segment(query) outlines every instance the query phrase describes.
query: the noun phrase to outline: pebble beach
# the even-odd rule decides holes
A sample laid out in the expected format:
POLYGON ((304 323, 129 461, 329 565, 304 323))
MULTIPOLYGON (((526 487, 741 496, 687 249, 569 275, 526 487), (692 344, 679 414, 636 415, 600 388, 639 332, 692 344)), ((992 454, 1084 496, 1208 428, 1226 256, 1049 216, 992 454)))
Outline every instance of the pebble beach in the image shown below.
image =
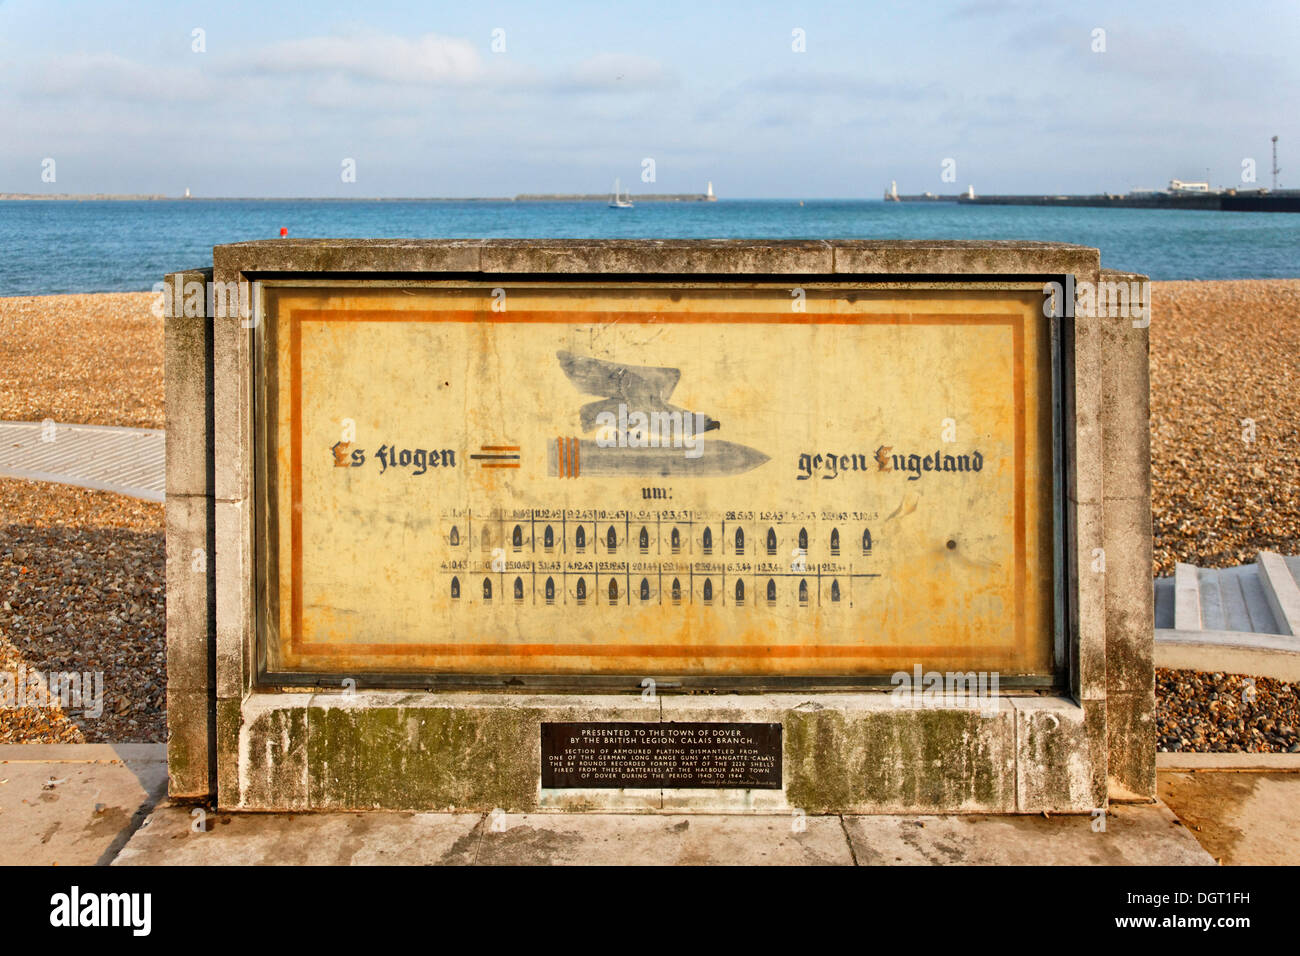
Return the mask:
MULTIPOLYGON (((1300 552, 1300 279, 1153 282, 1150 362, 1154 556, 1152 575, 1170 575, 1177 560, 1217 568, 1253 561, 1258 550, 1300 552)), ((0 708, 0 742, 116 742, 165 740, 164 522, 162 505, 68 486, 0 479, 0 671, 103 671, 105 712, 92 721, 54 707, 0 708)), ((163 428, 163 321, 151 311, 157 297, 146 292, 0 298, 0 419, 163 428)), ((1157 682, 1160 749, 1283 751, 1296 747, 1296 689, 1289 685, 1258 683, 1258 696, 1240 703, 1242 686, 1237 676, 1161 672, 1157 682)))

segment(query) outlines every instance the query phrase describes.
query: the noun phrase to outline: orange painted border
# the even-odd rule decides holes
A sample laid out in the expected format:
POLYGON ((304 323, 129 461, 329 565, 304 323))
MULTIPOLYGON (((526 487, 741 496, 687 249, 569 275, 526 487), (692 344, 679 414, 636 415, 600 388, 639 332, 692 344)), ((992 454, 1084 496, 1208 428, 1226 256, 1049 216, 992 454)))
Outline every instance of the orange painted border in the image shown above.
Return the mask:
MULTIPOLYGON (((288 318, 290 337, 291 417, 296 426, 291 432, 291 551, 291 630, 289 648, 293 654, 331 657, 341 653, 386 656, 446 654, 475 657, 510 656, 596 657, 600 656, 778 658, 880 656, 882 650, 890 654, 985 654, 1025 650, 1024 598, 1026 575, 1025 455, 1027 402, 1024 392, 1024 315, 916 313, 884 314, 684 313, 532 310, 510 314, 508 318, 477 310, 440 310, 429 312, 390 310, 291 309, 288 318), (381 322, 460 322, 580 324, 634 323, 715 324, 779 324, 1008 325, 1013 331, 1013 415, 1014 419, 1013 520, 1015 643, 1013 647, 923 646, 887 647, 860 645, 703 645, 657 644, 635 645, 597 644, 349 644, 344 648, 334 644, 300 644, 302 628, 302 428, 301 323, 306 321, 381 322)), ((561 438, 559 468, 562 478, 566 468, 565 441, 561 438)), ((576 478, 578 466, 575 448, 569 468, 576 478)))

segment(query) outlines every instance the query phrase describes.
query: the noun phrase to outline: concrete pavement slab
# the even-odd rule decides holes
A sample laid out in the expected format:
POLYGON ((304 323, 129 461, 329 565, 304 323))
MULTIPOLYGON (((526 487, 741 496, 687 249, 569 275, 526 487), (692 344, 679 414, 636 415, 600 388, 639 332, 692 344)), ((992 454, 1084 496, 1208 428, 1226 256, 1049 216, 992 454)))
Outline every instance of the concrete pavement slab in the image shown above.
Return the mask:
POLYGON ((0 745, 0 865, 91 865, 111 861, 147 812, 166 792, 165 748, 161 745, 11 745, 0 745))
POLYGON ((481 865, 852 865, 853 859, 839 816, 805 816, 786 813, 754 815, 549 814, 505 815, 487 826, 475 861, 481 865))
POLYGON ((267 864, 530 865, 820 864, 852 865, 851 851, 838 816, 796 818, 790 815, 534 814, 422 814, 382 812, 297 814, 209 814, 209 830, 198 828, 191 806, 159 806, 119 855, 114 865, 267 864))
POLYGON ((485 816, 480 813, 407 813, 231 814, 203 811, 187 805, 166 805, 155 809, 114 861, 114 865, 426 865, 471 863, 485 816))
POLYGON ((1226 865, 1295 865, 1300 862, 1300 773, 1281 771, 1234 771, 1212 769, 1200 771, 1161 771, 1158 775, 1159 794, 1213 858, 1226 865))
POLYGON ((1213 865, 1214 861, 1167 807, 1157 804, 1113 805, 1105 818, 1105 831, 1093 830, 1099 818, 1078 815, 1028 816, 947 815, 943 816, 862 816, 844 817, 858 865, 1213 865))
POLYGON ((206 831, 196 826, 189 806, 158 807, 116 859, 120 865, 228 864, 295 864, 609 865, 1093 864, 1213 865, 1214 860, 1163 805, 1117 806, 1106 819, 1106 832, 1094 832, 1091 817, 993 816, 798 816, 790 814, 710 815, 630 814, 412 814, 408 813, 212 814, 206 831))

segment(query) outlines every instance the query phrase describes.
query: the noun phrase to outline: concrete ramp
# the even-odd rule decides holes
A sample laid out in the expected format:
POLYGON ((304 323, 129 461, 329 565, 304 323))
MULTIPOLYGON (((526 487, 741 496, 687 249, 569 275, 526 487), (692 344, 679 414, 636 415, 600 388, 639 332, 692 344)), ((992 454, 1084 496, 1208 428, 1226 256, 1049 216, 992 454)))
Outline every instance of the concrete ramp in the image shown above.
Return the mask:
POLYGON ((1213 672, 1227 672, 1266 676, 1289 681, 1300 680, 1300 556, 1283 556, 1273 552, 1260 552, 1255 563, 1227 569, 1205 569, 1179 563, 1174 576, 1155 580, 1155 634, 1157 666, 1213 672))
POLYGON ((41 422, 0 422, 0 477, 53 482, 119 493, 162 503, 165 495, 165 439, 163 430, 41 422))

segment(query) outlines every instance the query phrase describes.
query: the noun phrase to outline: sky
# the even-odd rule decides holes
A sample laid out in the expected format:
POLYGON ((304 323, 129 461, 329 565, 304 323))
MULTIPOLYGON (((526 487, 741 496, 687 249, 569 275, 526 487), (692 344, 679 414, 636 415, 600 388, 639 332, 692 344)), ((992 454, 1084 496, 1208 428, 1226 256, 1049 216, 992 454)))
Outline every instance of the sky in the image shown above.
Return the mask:
POLYGON ((1055 0, 968 0, 961 2, 740 3, 663 0, 594 3, 230 2, 0 0, 0 192, 193 194, 197 196, 508 196, 528 192, 608 193, 616 176, 633 192, 702 192, 710 180, 721 198, 878 198, 893 179, 901 192, 1064 193, 1162 187, 1172 178, 1250 187, 1270 184, 1270 137, 1278 134, 1283 186, 1300 181, 1300 1, 1062 3, 1055 0), (1258 182, 1242 181, 1247 160, 1253 160, 1258 182))

